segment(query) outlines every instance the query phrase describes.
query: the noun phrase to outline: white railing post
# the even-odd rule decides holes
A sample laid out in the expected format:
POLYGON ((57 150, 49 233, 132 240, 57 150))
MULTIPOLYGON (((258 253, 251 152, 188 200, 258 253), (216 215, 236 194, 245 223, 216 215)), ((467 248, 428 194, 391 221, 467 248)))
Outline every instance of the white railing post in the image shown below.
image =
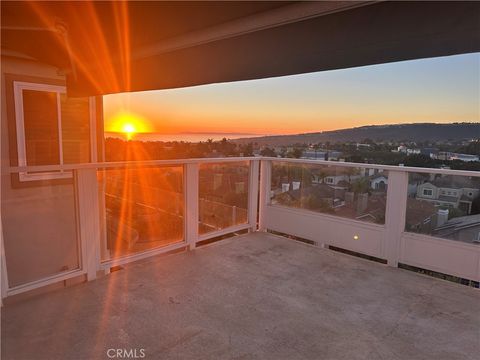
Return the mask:
POLYGON ((407 204, 408 188, 408 175, 407 171, 395 170, 388 173, 388 181, 387 198, 385 218, 385 229, 384 248, 383 252, 389 266, 397 267, 400 254, 400 246, 401 236, 404 230, 407 204))
POLYGON ((272 162, 269 160, 262 160, 260 166, 260 172, 259 209, 259 231, 266 231, 266 224, 265 220, 266 212, 266 208, 269 203, 270 199, 271 180, 272 162))
MULTIPOLYGON (((99 209, 100 219, 100 239, 101 237, 99 248, 99 259, 107 261, 111 259, 110 249, 109 251, 108 246, 108 229, 106 213, 106 186, 107 180, 106 178, 108 170, 98 170, 97 175, 101 172, 101 182, 97 180, 97 185, 99 189, 98 198, 99 209)), ((110 268, 104 268, 104 273, 105 275, 110 273, 110 268)))
POLYGON ((249 232, 253 232, 257 230, 258 201, 259 183, 260 160, 252 160, 250 163, 250 171, 248 192, 248 222, 250 226, 249 232))
POLYGON ((190 251, 194 249, 198 240, 199 232, 199 163, 189 163, 184 166, 184 184, 185 206, 184 214, 185 224, 185 239, 190 251))
POLYGON ((94 280, 97 275, 97 271, 100 270, 100 238, 101 234, 98 192, 97 169, 79 169, 75 171, 78 211, 79 227, 78 225, 82 252, 82 268, 86 270, 87 278, 88 281, 94 280))

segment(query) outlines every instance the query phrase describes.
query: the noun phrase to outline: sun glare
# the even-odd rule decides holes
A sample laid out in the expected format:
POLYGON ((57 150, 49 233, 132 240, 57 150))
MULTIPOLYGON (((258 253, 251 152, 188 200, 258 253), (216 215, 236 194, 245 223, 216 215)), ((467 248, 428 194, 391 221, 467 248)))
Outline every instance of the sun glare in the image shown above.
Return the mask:
POLYGON ((108 131, 110 131, 125 134, 127 140, 131 140, 136 133, 142 133, 151 132, 150 126, 145 119, 138 115, 128 112, 123 111, 116 114, 113 119, 109 127, 108 131))
POLYGON ((130 124, 131 123, 127 123, 123 125, 122 131, 127 135, 127 139, 130 140, 136 131, 134 125, 130 124))

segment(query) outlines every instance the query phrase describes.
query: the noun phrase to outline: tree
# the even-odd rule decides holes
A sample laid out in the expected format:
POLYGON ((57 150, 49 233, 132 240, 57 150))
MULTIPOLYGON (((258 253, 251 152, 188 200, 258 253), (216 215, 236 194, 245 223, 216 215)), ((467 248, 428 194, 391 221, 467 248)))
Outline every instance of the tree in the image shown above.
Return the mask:
POLYGON ((480 155, 480 139, 477 139, 472 141, 467 145, 461 147, 457 149, 457 152, 474 155, 480 155))
POLYGON ((276 157, 277 155, 274 149, 268 148, 270 147, 264 147, 260 152, 261 155, 263 156, 272 157, 276 157))
POLYGON ((348 181, 350 184, 351 180, 351 177, 360 173, 360 170, 357 168, 352 167, 348 167, 343 171, 345 171, 345 175, 349 176, 348 177, 348 181))
POLYGON ((296 147, 286 155, 288 156, 286 157, 295 158, 300 158, 303 154, 303 149, 296 147))
POLYGON ((437 166, 436 161, 425 155, 421 154, 416 154, 408 156, 407 156, 404 162, 404 166, 420 167, 433 168, 437 166))
POLYGON ((241 146, 240 151, 242 154, 243 152, 243 156, 250 157, 248 156, 253 156, 253 147, 252 143, 248 143, 248 144, 241 146))
POLYGON ((360 178, 352 183, 350 186, 350 191, 352 191, 355 193, 366 193, 368 192, 370 188, 368 179, 366 178, 360 178))
POLYGON ((349 162, 359 163, 363 163, 364 162, 364 158, 362 156, 354 154, 354 155, 349 156, 347 159, 349 162))

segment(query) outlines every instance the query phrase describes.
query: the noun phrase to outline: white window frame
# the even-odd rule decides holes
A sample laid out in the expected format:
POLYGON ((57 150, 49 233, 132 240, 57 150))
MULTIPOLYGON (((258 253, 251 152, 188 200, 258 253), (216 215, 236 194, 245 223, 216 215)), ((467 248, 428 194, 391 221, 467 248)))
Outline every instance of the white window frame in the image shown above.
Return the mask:
MULTIPOLYGON (((56 93, 57 107, 57 119, 59 146, 59 165, 64 165, 63 152, 62 126, 61 95, 66 93, 66 87, 57 85, 40 83, 36 83, 17 81, 13 81, 14 93, 16 135, 18 164, 19 168, 28 166, 27 162, 26 153, 25 126, 24 121, 23 90, 30 90, 56 93)), ((23 182, 26 181, 51 180, 56 179, 65 179, 72 178, 72 172, 60 170, 61 171, 38 173, 19 172, 19 180, 23 182)), ((96 161, 96 140, 95 97, 89 98, 90 148, 90 161, 96 161)))
POLYGON ((424 188, 422 191, 423 196, 432 197, 433 195, 433 189, 429 188, 424 188), (427 194, 424 192, 429 191, 430 193, 431 194, 427 194))

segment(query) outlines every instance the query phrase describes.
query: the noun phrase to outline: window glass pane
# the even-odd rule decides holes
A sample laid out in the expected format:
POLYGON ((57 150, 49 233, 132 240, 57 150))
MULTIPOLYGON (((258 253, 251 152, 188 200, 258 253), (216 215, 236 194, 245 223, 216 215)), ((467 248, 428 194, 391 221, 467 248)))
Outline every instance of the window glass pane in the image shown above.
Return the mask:
POLYGON ((409 232, 420 233, 447 239, 470 243, 480 243, 480 177, 455 176, 439 174, 409 173, 408 197, 405 230, 409 232))
POLYGON ((182 241, 184 237, 184 218, 183 171, 182 167, 153 167, 151 168, 129 169, 113 169, 98 171, 99 182, 104 195, 100 197, 100 208, 105 210, 106 227, 103 232, 106 236, 102 239, 101 250, 102 261, 140 252, 182 241))
POLYGON ((90 132, 89 109, 89 102, 88 98, 68 98, 65 94, 61 94, 61 105, 62 135, 63 159, 65 164, 72 163, 84 163, 90 161, 90 141, 89 136, 90 132))
POLYGON ((75 200, 75 193, 73 184, 16 189, 12 189, 9 182, 5 182, 2 191, 2 220, 7 273, 10 287, 20 285, 79 268, 80 264, 80 258, 77 233, 77 218, 75 200))
POLYGON ((224 229, 236 225, 244 224, 248 222, 248 217, 247 213, 248 205, 248 198, 249 162, 234 162, 236 163, 216 164, 201 164, 199 174, 199 233, 204 234, 209 232, 224 229))
POLYGON ((59 142, 58 125, 57 102, 57 94, 53 92, 30 90, 23 90, 23 104, 24 124, 26 155, 27 165, 46 165, 59 164, 59 142))
POLYGON ((271 204, 297 208, 373 223, 384 224, 385 220, 386 203, 388 180, 388 171, 377 171, 373 169, 350 167, 334 165, 307 165, 276 162, 272 166, 271 204))

